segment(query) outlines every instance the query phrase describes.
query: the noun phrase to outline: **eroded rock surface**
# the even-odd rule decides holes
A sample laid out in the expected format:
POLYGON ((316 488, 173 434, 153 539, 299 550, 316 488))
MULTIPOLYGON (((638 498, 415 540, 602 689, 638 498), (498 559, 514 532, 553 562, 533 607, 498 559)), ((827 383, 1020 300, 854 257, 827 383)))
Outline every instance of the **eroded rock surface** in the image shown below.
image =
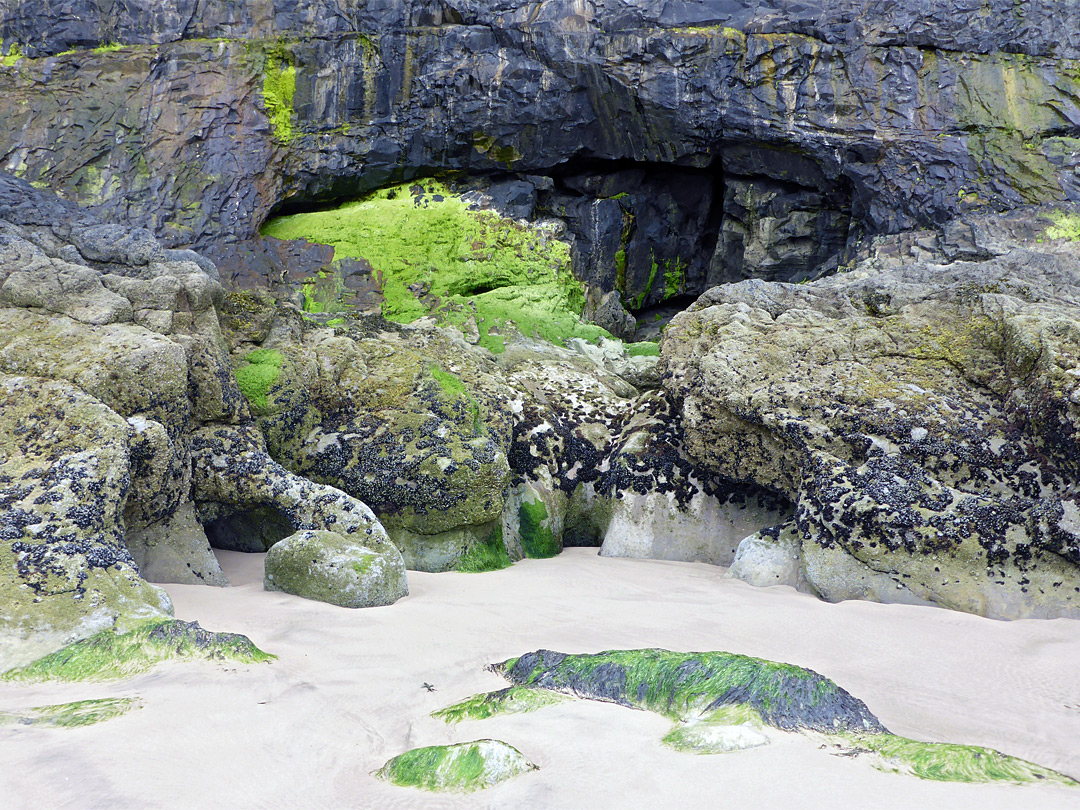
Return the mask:
POLYGON ((669 327, 663 345, 667 389, 681 400, 689 456, 709 469, 782 492, 793 500, 806 580, 827 599, 861 598, 940 605, 998 618, 1080 616, 1080 534, 1077 529, 1077 377, 1080 373, 1080 311, 1075 294, 1080 276, 1080 255, 1074 242, 1054 238, 1053 222, 1066 214, 1029 212, 988 227, 986 222, 960 223, 940 237, 944 243, 967 228, 966 245, 981 244, 982 261, 948 261, 937 247, 937 262, 910 258, 893 242, 846 273, 808 285, 749 282, 713 289, 669 327))

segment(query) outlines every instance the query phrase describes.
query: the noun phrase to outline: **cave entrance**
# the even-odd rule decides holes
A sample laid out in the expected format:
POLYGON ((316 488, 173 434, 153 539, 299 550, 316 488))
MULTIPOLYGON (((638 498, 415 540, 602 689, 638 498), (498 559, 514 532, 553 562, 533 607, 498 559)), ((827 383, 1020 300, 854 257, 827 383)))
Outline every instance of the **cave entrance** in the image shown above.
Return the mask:
POLYGON ((294 533, 295 529, 285 515, 272 506, 259 505, 247 508, 216 519, 204 525, 205 532, 212 548, 221 550, 254 553, 265 553, 271 546, 294 533))

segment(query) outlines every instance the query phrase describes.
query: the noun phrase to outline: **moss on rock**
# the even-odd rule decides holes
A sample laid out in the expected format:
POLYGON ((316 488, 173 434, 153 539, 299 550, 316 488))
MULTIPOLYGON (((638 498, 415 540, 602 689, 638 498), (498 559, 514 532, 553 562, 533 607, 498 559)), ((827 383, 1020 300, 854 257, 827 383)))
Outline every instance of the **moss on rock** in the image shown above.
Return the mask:
POLYGON ((532 558, 547 558, 557 556, 561 550, 561 545, 555 537, 548 523, 548 514, 546 506, 542 500, 532 501, 522 500, 518 510, 520 539, 525 556, 532 558))
POLYGON ((443 321, 461 326, 471 320, 476 324, 480 345, 500 354, 507 336, 515 333, 561 343, 573 335, 593 339, 610 335, 601 328, 581 323, 584 292, 570 270, 570 246, 551 228, 503 217, 491 211, 472 211, 460 195, 444 183, 430 179, 379 190, 332 210, 298 214, 272 219, 261 229, 264 235, 282 239, 300 239, 334 246, 335 257, 367 260, 380 283, 383 298, 382 311, 386 318, 406 324, 433 312, 443 321))
POLYGON ((461 572, 476 573, 500 570, 508 567, 513 564, 503 541, 501 525, 497 525, 485 541, 473 545, 467 549, 454 566, 454 570, 461 572))
POLYGON ((478 740, 478 741, 413 749, 391 759, 375 775, 400 786, 416 787, 432 791, 470 792, 490 787, 511 778, 538 769, 515 748, 498 740, 478 740))
POLYGON ((264 588, 269 591, 280 591, 349 608, 371 607, 391 604, 408 594, 404 561, 395 547, 387 542, 378 542, 372 537, 361 540, 349 538, 330 531, 300 531, 271 546, 265 559, 264 588))
POLYGON ((257 349, 245 354, 244 363, 234 370, 238 386, 255 414, 258 415, 266 412, 268 408, 268 392, 280 375, 284 358, 280 352, 268 349, 257 349))
POLYGON ((243 635, 206 631, 196 622, 169 620, 145 623, 133 630, 121 633, 107 630, 58 650, 26 666, 3 673, 0 680, 17 682, 114 680, 133 676, 149 670, 158 664, 171 659, 210 660, 229 660, 247 663, 265 662, 275 657, 262 651, 243 635))
POLYGON ((463 720, 482 720, 496 715, 525 713, 568 700, 566 696, 556 693, 522 687, 509 687, 493 692, 475 695, 465 700, 432 713, 432 716, 449 724, 454 724, 463 720))

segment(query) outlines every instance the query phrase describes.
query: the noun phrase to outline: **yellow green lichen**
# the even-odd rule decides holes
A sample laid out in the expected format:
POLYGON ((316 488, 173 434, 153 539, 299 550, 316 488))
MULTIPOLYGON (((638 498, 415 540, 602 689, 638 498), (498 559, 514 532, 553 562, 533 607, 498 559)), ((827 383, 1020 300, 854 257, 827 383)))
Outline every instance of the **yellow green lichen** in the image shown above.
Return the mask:
POLYGON ((1065 239, 1071 241, 1080 241, 1080 214, 1072 213, 1067 213, 1063 211, 1053 211, 1047 216, 1054 222, 1045 231, 1046 236, 1052 239, 1065 239))
MULTIPOLYGON (((0 56, 0 64, 6 67, 11 67, 23 57, 21 46, 17 43, 13 43, 9 46, 7 54, 0 56)), ((2 41, 0 41, 0 50, 2 50, 2 41)))

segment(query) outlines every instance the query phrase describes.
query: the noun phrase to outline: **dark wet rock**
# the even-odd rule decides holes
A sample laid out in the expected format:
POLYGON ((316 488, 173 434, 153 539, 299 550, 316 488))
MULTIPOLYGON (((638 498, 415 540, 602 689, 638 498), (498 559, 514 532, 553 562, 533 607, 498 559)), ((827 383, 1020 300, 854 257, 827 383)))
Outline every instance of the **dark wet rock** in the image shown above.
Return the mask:
POLYGON ((662 344, 668 392, 681 399, 687 454, 699 464, 737 480, 756 482, 792 498, 806 580, 828 600, 856 598, 940 605, 998 618, 1077 616, 1080 609, 1080 554, 1075 485, 1080 454, 1075 390, 1080 350, 1075 290, 1080 279, 1080 253, 1067 237, 1076 212, 1029 210, 999 219, 973 218, 954 223, 941 232, 881 240, 851 271, 806 285, 749 282, 713 289, 670 325, 662 344), (982 259, 948 261, 948 252, 982 259))
MULTIPOLYGON (((864 234, 889 233, 946 222, 965 210, 1002 210, 1026 203, 1077 199, 1080 119, 1075 62, 1080 56, 1080 4, 1069 2, 919 0, 899 5, 853 0, 662 3, 482 3, 470 1, 364 4, 340 2, 199 4, 178 0, 148 6, 84 0, 51 3, 11 0, 0 7, 0 36, 9 55, 17 47, 26 56, 1 69, 8 90, 0 101, 0 150, 6 168, 152 233, 166 245, 208 248, 232 276, 263 286, 282 282, 279 249, 253 239, 270 212, 322 204, 436 171, 490 176, 489 198, 513 216, 563 216, 578 242, 578 273, 602 293, 619 291, 624 306, 636 310, 728 280, 759 277, 783 281, 807 278, 836 266, 864 234), (129 47, 94 50, 108 42, 129 47)), ((0 189, 0 211, 22 205, 0 189)))

